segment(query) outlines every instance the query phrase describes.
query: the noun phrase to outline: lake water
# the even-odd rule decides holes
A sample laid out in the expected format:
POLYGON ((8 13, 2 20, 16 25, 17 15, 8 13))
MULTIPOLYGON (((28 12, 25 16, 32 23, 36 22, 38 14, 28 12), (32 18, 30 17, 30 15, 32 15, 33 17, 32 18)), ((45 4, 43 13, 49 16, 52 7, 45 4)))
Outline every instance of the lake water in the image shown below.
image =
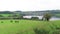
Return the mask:
MULTIPOLYGON (((56 20, 60 20, 60 18, 56 17, 53 17, 49 20, 51 21, 56 20)), ((38 18, 41 19, 42 19, 42 15, 41 17, 38 18)))
MULTIPOLYGON (((53 17, 49 20, 51 21, 56 20, 60 20, 60 18, 56 17, 53 17)), ((31 19, 32 16, 28 16, 23 16, 23 18, 27 18, 31 19)), ((43 16, 33 16, 34 17, 39 17, 37 18, 42 19, 43 16)))
POLYGON ((56 17, 52 17, 50 20, 50 21, 55 20, 60 20, 60 18, 56 17))

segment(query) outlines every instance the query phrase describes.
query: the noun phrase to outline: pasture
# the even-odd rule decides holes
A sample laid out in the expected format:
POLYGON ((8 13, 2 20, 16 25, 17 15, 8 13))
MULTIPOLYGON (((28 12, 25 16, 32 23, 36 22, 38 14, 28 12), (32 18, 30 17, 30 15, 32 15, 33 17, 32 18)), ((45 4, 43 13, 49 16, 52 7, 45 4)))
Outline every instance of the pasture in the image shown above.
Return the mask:
MULTIPOLYGON (((48 21, 42 21, 30 20, 24 20, 20 19, 22 20, 0 20, 0 34, 36 34, 36 31, 34 29, 36 28, 40 30, 45 30, 49 32, 49 34, 54 34, 51 32, 57 31, 55 30, 60 30, 60 20, 55 21, 51 21, 47 22, 48 21)), ((43 33, 44 33, 44 32, 43 31, 43 33)))

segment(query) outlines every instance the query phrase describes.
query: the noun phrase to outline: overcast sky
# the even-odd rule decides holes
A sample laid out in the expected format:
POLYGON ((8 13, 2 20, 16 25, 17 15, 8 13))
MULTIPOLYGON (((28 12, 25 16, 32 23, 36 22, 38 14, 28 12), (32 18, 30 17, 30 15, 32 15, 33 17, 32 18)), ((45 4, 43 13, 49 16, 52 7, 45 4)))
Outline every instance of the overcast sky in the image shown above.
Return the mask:
POLYGON ((34 11, 37 10, 35 11, 42 10, 53 10, 60 9, 60 0, 0 0, 0 11, 8 10, 9 11, 14 11, 18 10, 25 11, 34 11))

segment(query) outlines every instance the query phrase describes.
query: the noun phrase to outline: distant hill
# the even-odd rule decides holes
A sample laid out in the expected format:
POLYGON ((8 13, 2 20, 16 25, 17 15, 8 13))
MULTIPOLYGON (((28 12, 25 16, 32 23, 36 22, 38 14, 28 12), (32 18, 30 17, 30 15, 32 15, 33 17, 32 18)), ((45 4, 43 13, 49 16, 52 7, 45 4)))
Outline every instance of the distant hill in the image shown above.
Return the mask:
POLYGON ((13 11, 15 12, 7 11, 0 11, 0 14, 16 14, 25 15, 30 16, 28 15, 33 16, 39 16, 43 15, 48 12, 49 14, 50 12, 53 16, 57 16, 60 17, 60 10, 46 10, 44 11, 24 11, 26 12, 20 11, 13 11))
POLYGON ((0 14, 7 14, 18 13, 23 13, 21 14, 26 13, 43 13, 41 12, 45 13, 48 12, 54 14, 60 14, 60 10, 46 10, 44 11, 29 11, 25 12, 21 11, 13 11, 15 12, 7 11, 0 11, 0 14))
POLYGON ((60 10, 47 10, 45 11, 31 11, 23 12, 23 14, 33 14, 36 13, 34 14, 41 13, 48 13, 46 12, 53 14, 60 14, 60 10))
POLYGON ((13 14, 13 12, 7 11, 0 11, 0 14, 13 14))

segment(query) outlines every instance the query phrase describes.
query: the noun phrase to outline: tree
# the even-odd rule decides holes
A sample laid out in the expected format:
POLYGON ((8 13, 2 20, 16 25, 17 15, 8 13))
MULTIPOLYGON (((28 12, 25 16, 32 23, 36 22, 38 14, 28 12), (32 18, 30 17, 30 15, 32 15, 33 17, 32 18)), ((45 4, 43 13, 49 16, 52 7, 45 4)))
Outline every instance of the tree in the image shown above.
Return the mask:
POLYGON ((30 19, 35 20, 39 20, 39 18, 37 17, 33 17, 30 19))
POLYGON ((0 17, 3 17, 3 15, 0 15, 0 17))
POLYGON ((46 18, 44 19, 48 21, 49 21, 52 15, 49 13, 45 13, 47 14, 44 14, 42 19, 46 18))
POLYGON ((4 16, 2 15, 0 15, 0 19, 4 19, 4 16))

